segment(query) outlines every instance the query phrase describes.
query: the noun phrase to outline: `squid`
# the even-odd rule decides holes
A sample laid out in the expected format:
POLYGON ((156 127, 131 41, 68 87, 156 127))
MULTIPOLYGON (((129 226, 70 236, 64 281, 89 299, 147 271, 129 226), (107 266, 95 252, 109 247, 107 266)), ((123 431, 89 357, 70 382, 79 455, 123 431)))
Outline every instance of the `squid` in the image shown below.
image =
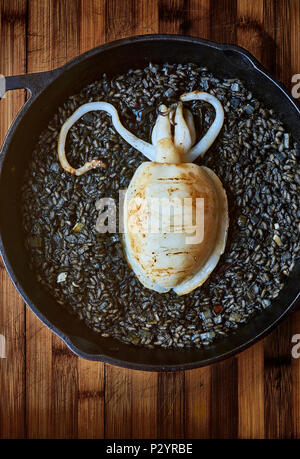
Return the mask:
POLYGON ((139 280, 147 288, 162 293, 172 290, 179 295, 188 294, 205 282, 215 268, 225 249, 229 224, 228 207, 226 192, 219 178, 211 169, 193 163, 197 158, 202 157, 211 146, 219 134, 224 121, 224 112, 220 101, 211 94, 199 91, 182 94, 178 103, 169 107, 160 105, 156 122, 152 130, 151 143, 138 138, 124 127, 114 106, 106 102, 93 102, 82 105, 62 126, 58 143, 58 155, 61 166, 67 171, 78 176, 92 169, 106 166, 100 159, 94 159, 76 170, 68 163, 65 151, 65 143, 69 129, 80 117, 91 111, 105 111, 111 116, 113 127, 125 141, 144 155, 149 161, 143 162, 136 170, 126 191, 123 210, 124 232, 122 238, 125 258, 139 280), (193 115, 182 103, 199 99, 211 104, 215 111, 215 118, 205 135, 197 143, 193 115), (188 206, 178 205, 188 202, 188 206), (198 220, 197 212, 202 216, 198 220))

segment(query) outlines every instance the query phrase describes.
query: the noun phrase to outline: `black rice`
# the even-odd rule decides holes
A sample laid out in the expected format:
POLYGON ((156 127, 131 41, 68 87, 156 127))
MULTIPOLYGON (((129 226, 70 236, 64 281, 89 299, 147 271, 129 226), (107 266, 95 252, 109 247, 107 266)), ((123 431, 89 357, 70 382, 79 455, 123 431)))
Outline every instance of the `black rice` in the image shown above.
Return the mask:
MULTIPOLYGON (((200 347, 234 331, 241 324, 246 322, 256 313, 271 306, 272 299, 278 296, 299 255, 299 194, 300 172, 298 151, 291 135, 280 120, 280 116, 257 99, 242 81, 235 79, 218 79, 206 69, 195 64, 177 65, 173 64, 157 65, 149 64, 145 69, 129 70, 126 75, 110 77, 105 75, 69 99, 62 105, 41 135, 24 178, 22 210, 26 246, 31 267, 38 279, 60 304, 85 322, 91 328, 105 337, 112 336, 124 342, 150 347, 181 348, 200 347), (87 160, 100 157, 109 167, 91 171, 80 177, 71 176, 61 168, 57 156, 58 135, 63 122, 82 104, 91 101, 103 100, 111 103, 116 107, 125 126, 139 137, 149 142, 156 117, 159 104, 164 103, 168 106, 177 102, 181 93, 204 89, 219 98, 225 109, 225 122, 219 137, 200 164, 210 167, 217 173, 227 191, 230 213, 230 229, 226 250, 214 272, 202 287, 180 298, 175 293, 159 294, 143 287, 128 266, 123 256, 119 234, 98 234, 95 228, 98 213, 95 203, 101 197, 111 197, 117 200, 119 189, 125 189, 138 166, 145 158, 125 142, 115 131, 107 114, 100 112, 89 113, 81 118, 71 130, 67 144, 68 159, 74 167, 82 166, 87 160)), ((206 131, 214 116, 213 109, 203 101, 187 104, 194 114, 198 138, 206 131)))

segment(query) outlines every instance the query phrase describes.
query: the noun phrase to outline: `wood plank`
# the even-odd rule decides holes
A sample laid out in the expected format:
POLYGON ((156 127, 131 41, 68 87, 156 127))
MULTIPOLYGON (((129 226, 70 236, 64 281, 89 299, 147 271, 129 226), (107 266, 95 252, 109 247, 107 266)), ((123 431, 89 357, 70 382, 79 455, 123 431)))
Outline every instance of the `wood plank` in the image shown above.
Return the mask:
MULTIPOLYGON (((296 0, 291 0, 290 4, 291 18, 291 25, 290 29, 291 39, 290 45, 291 53, 291 75, 298 74, 300 73, 300 41, 299 37, 300 25, 300 2, 296 0)), ((296 359, 292 358, 292 399, 293 421, 293 437, 299 439, 300 437, 300 357, 296 359)), ((300 304, 298 304, 298 311, 294 313, 291 319, 292 325, 292 336, 296 334, 300 335, 300 304)))
POLYGON ((286 27, 286 23, 291 24, 291 18, 294 14, 294 12, 291 8, 290 0, 282 0, 279 2, 275 2, 276 9, 275 12, 275 32, 274 37, 276 45, 276 75, 280 81, 281 81, 289 88, 291 85, 291 31, 290 27, 286 27))
POLYGON ((190 0, 187 2, 180 0, 159 0, 159 33, 173 33, 198 36, 204 38, 209 38, 210 30, 210 0, 190 0))
POLYGON ((105 374, 105 438, 132 438, 132 416, 131 412, 132 400, 132 372, 126 369, 110 365, 107 364, 105 374))
POLYGON ((276 330, 269 336, 265 340, 264 374, 265 376, 265 438, 292 438, 292 386, 291 363, 291 332, 290 321, 286 320, 283 324, 276 328, 276 330))
MULTIPOLYGON (((104 422, 105 418, 104 403, 104 397, 105 371, 104 364, 99 362, 92 362, 79 358, 78 365, 78 438, 103 438, 105 430, 104 422)), ((80 54, 105 42, 105 12, 106 4, 105 0, 93 0, 88 2, 81 0, 80 5, 80 54)))
MULTIPOLYGON (((207 417, 206 423, 210 422, 210 430, 209 435, 213 438, 236 438, 238 421, 237 388, 237 363, 235 359, 229 359, 224 362, 212 366, 210 369, 211 374, 206 375, 207 380, 211 385, 209 398, 210 402, 210 413, 207 417)), ((210 39, 219 42, 228 43, 232 43, 236 42, 237 33, 236 29, 237 17, 237 4, 236 0, 210 0, 210 39)))
MULTIPOLYGON (((52 434, 54 438, 76 438, 78 430, 78 387, 77 358, 72 352, 68 350, 64 343, 54 335, 52 335, 52 409, 53 429, 52 434)), ((74 0, 70 1, 64 0, 50 2, 51 10, 50 14, 54 21, 50 21, 50 39, 52 43, 52 62, 56 65, 60 65, 74 57, 80 53, 79 34, 80 14, 80 0, 74 0)))
MULTIPOLYGON (((300 439, 300 353, 299 348, 297 354, 299 358, 292 358, 292 412, 292 426, 293 438, 300 439)), ((295 335, 300 335, 300 310, 293 314, 292 329, 292 333, 291 338, 295 335)), ((290 345, 294 346, 295 343, 290 345)))
POLYGON ((156 403, 157 385, 157 373, 134 371, 110 365, 106 365, 105 377, 105 438, 156 438, 156 417, 157 407, 156 403))
POLYGON ((291 69, 291 75, 300 73, 300 41, 299 37, 300 25, 300 4, 298 0, 290 0, 290 12, 291 10, 290 19, 290 55, 291 63, 290 61, 291 69))
MULTIPOLYGON (((105 395, 105 437, 110 438, 151 438, 156 437, 156 411, 157 375, 153 373, 135 371, 117 368, 106 364, 105 395)), ((119 2, 115 0, 106 0, 106 40, 110 41, 118 38, 145 33, 158 33, 158 2, 154 0, 150 2, 146 0, 133 0, 126 2, 119 2)))
POLYGON ((185 389, 186 409, 185 426, 186 438, 201 438, 206 439, 210 438, 210 425, 211 381, 211 367, 210 366, 185 372, 185 389))
POLYGON ((157 395, 157 373, 138 371, 131 370, 132 384, 131 417, 132 415, 132 432, 133 438, 139 439, 140 438, 156 438, 157 434, 157 403, 156 399, 157 395))
POLYGON ((210 0, 190 0, 188 4, 187 23, 186 22, 185 32, 186 34, 206 39, 210 39, 210 0))
POLYGON ((154 0, 150 1, 146 0, 135 0, 135 11, 136 17, 135 30, 135 34, 152 34, 158 33, 159 15, 159 11, 158 6, 159 0, 154 0))
POLYGON ((238 384, 237 380, 238 376, 237 359, 234 357, 212 366, 211 385, 211 438, 222 438, 226 439, 233 438, 237 438, 238 428, 238 384))
POLYGON ((125 2, 117 0, 106 0, 106 37, 107 41, 111 41, 129 36, 141 34, 158 33, 158 1, 156 0, 149 1, 145 0, 128 0, 125 2))
POLYGON ((185 4, 182 0, 159 0, 159 33, 180 34, 186 34, 188 30, 189 26, 188 11, 185 4))
POLYGON ((28 310, 26 313, 26 425, 28 438, 48 438, 52 436, 50 427, 51 417, 51 404, 52 378, 51 332, 28 310))
MULTIPOLYGON (((239 438, 264 438, 264 383, 263 360, 263 342, 260 342, 238 356, 238 397, 239 417, 238 434, 239 438)), ((244 0, 237 0, 237 44, 248 49, 258 60, 262 59, 265 43, 263 31, 263 2, 260 0, 255 0, 251 2, 244 0)))
POLYGON ((157 421, 157 434, 158 438, 172 438, 174 439, 185 438, 185 376, 183 371, 179 371, 177 372, 166 372, 158 374, 157 421))
POLYGON ((129 0, 125 2, 118 2, 118 0, 106 0, 106 35, 107 41, 111 41, 131 35, 135 35, 135 24, 136 4, 133 0, 129 0))
POLYGON ((211 11, 210 20, 211 28, 210 39, 222 43, 235 43, 236 41, 237 7, 237 0, 210 0, 210 13, 211 11))
POLYGON ((105 414, 104 407, 104 364, 100 362, 92 362, 79 358, 78 361, 78 405, 77 409, 78 427, 78 438, 89 439, 104 438, 104 419, 105 414))
MULTIPOLYGON (((33 314, 28 310, 26 314, 27 345, 26 350, 26 371, 28 383, 26 389, 27 417, 28 438, 39 438, 56 437, 60 438, 75 437, 77 433, 77 412, 75 407, 77 391, 77 358, 67 350, 65 345, 35 318, 33 314)), ((66 1, 44 0, 42 9, 39 0, 31 0, 29 4, 28 17, 28 72, 34 72, 48 70, 59 66, 79 53, 79 26, 79 1, 66 1)))
MULTIPOLYGON (((51 438, 52 432, 51 424, 52 422, 51 410, 52 376, 52 339, 51 332, 44 326, 40 322, 28 309, 26 312, 26 379, 27 383, 26 390, 26 414, 27 434, 29 438, 51 438)), ((44 2, 43 9, 43 14, 40 13, 38 0, 29 2, 28 17, 27 61, 28 73, 50 70, 48 69, 51 64, 50 53, 52 52, 51 47, 49 29, 50 16, 51 12, 50 2, 44 2)))
POLYGON ((86 2, 86 0, 81 0, 80 5, 80 54, 90 49, 105 43, 106 23, 105 21, 106 17, 106 0, 93 0, 86 2))
MULTIPOLYGON (((185 434, 186 438, 210 438, 210 395, 211 373, 211 366, 202 368, 188 371, 185 372, 185 403, 186 407, 185 424, 185 434)), ((188 10, 185 15, 184 33, 190 35, 208 39, 210 38, 210 0, 191 0, 188 4, 188 10)))
MULTIPOLYGON (((284 323, 277 328, 265 341, 265 434, 267 438, 290 438, 292 435, 292 395, 291 388, 292 384, 291 363, 291 319, 286 319, 284 323)), ((286 0, 272 3, 265 1, 265 4, 268 8, 268 18, 271 22, 268 27, 272 29, 270 34, 275 43, 276 51, 276 56, 274 69, 277 77, 287 85, 289 85, 291 77, 290 52, 290 28, 285 26, 289 22, 293 13, 290 9, 290 2, 286 0)))
POLYGON ((0 438, 23 438, 25 435, 25 367, 24 363, 25 359, 24 350, 25 346, 24 337, 24 305, 8 277, 3 266, 0 266, 0 283, 1 287, 0 294, 0 333, 5 337, 5 354, 6 358, 0 358, 0 438))
POLYGON ((254 0, 250 2, 246 0, 237 0, 237 44, 248 49, 259 61, 262 59, 263 51, 265 44, 263 29, 263 16, 264 18, 263 3, 261 0, 254 0))
MULTIPOLYGON (((157 434, 158 438, 184 438, 185 434, 185 424, 184 420, 185 414, 185 381, 184 372, 168 373, 158 373, 157 417, 157 434)), ((187 33, 190 25, 186 3, 179 0, 160 0, 158 13, 159 15, 159 33, 187 33)))
POLYGON ((262 62, 269 71, 275 76, 276 70, 276 45, 274 37, 275 35, 275 2, 272 0, 263 0, 263 38, 264 44, 262 58, 262 62))
POLYGON ((264 438, 264 359, 263 342, 259 342, 248 349, 238 356, 238 416, 238 437, 245 439, 253 439, 264 438))
MULTIPOLYGON (((0 334, 5 337, 5 350, 6 358, 0 358, 0 438, 22 438, 26 435, 25 420, 25 337, 24 333, 25 311, 23 302, 9 279, 1 260, 0 265, 0 334)), ((26 71, 25 31, 26 27, 26 0, 13 0, 9 2, 0 0, 0 74, 6 75, 21 74, 26 71)), ((10 125, 25 101, 25 90, 8 92, 0 102, 0 144, 2 144, 5 135, 10 125)))
POLYGON ((77 438, 78 430, 78 385, 77 358, 66 346, 62 341, 53 335, 52 356, 52 377, 51 386, 52 390, 49 397, 51 401, 51 414, 48 433, 51 438, 66 439, 70 439, 77 438))

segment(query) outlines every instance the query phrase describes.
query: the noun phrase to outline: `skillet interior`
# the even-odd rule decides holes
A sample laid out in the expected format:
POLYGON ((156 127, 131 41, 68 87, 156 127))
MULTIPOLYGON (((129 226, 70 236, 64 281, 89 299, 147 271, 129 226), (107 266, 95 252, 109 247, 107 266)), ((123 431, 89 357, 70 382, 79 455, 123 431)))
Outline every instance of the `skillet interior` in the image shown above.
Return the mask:
POLYGON ((156 350, 142 349, 107 338, 102 338, 77 319, 66 312, 56 302, 41 286, 27 267, 27 256, 23 243, 23 235, 19 209, 20 197, 20 188, 23 178, 23 172, 28 163, 38 137, 56 111, 58 106, 69 96, 78 92, 86 85, 98 79, 103 71, 109 75, 124 73, 130 68, 144 67, 149 61, 156 63, 182 63, 195 62, 205 66, 218 77, 237 77, 245 81, 250 90, 267 105, 278 112, 300 146, 299 122, 300 118, 299 110, 278 85, 262 72, 258 70, 240 48, 218 45, 198 39, 174 36, 146 36, 135 39, 126 39, 92 50, 67 64, 57 72, 54 80, 36 97, 29 101, 8 136, 2 152, 2 171, 0 181, 1 200, 0 205, 0 230, 2 239, 1 248, 4 260, 11 277, 22 296, 33 311, 46 325, 66 342, 76 354, 88 359, 105 361, 128 367, 146 370, 171 370, 192 368, 214 362, 241 350, 271 329, 292 307, 298 293, 300 266, 296 266, 285 287, 271 307, 255 316, 246 324, 239 327, 237 332, 201 350, 156 350))

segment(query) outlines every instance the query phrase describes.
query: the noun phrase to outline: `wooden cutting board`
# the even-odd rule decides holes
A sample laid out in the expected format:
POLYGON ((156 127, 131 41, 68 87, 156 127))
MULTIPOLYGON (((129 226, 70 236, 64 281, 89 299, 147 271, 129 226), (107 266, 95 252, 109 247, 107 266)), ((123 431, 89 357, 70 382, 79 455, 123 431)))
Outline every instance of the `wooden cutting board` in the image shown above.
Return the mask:
MULTIPOLYGON (((300 359, 291 358, 291 337, 300 331, 300 312, 295 313, 267 338, 236 357, 208 367, 184 372, 158 374, 128 370, 105 364, 85 361, 72 354, 65 345, 42 324, 25 305, 15 290, 1 263, 0 268, 0 333, 6 337, 6 358, 0 358, 0 438, 275 438, 300 438, 300 359)), ((296 0, 29 0, 0 0, 0 73, 6 75, 48 70, 59 66, 82 52, 108 41, 132 35, 148 33, 183 33, 223 42, 235 43, 245 47, 291 89, 291 76, 300 72, 300 2, 296 0)), ((8 93, 0 103, 0 142, 25 99, 26 93, 22 90, 8 93)))

